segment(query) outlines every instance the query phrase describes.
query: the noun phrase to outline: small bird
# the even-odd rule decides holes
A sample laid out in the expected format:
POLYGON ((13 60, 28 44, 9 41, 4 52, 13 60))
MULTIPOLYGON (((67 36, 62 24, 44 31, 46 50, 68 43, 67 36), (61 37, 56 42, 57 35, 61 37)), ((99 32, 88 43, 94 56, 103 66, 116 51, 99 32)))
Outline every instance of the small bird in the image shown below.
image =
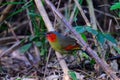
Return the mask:
POLYGON ((63 54, 68 53, 70 51, 76 50, 80 50, 80 46, 75 39, 68 36, 65 36, 55 31, 49 31, 51 32, 47 32, 46 37, 49 42, 51 46, 54 50, 63 54))

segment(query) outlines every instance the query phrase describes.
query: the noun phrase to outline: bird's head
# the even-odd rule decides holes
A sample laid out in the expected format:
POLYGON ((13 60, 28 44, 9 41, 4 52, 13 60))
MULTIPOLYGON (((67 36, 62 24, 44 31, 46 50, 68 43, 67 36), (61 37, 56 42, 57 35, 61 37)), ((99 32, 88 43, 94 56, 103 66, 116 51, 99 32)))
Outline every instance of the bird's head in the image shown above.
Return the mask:
POLYGON ((57 33, 55 31, 51 31, 46 33, 46 37, 49 42, 55 42, 57 39, 57 33))

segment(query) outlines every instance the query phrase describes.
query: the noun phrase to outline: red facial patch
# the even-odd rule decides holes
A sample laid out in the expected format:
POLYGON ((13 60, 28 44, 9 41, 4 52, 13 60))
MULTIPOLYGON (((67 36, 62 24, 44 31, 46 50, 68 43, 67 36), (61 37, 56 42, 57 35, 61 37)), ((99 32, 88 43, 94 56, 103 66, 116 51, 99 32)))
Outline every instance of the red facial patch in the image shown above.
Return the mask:
POLYGON ((47 34, 47 39, 51 42, 55 42, 56 40, 56 34, 50 33, 51 34, 47 34))

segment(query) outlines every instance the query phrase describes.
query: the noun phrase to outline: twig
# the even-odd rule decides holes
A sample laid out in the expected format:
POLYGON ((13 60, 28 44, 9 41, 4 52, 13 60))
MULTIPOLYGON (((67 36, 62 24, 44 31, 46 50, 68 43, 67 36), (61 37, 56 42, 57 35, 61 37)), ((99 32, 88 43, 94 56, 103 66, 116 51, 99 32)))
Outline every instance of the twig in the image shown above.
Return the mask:
POLYGON ((96 19, 97 25, 98 27, 101 32, 103 32, 103 31, 98 21, 96 19))
POLYGON ((89 21, 85 15, 80 5, 79 4, 78 0, 74 0, 75 3, 79 10, 80 10, 81 14, 83 17, 87 25, 87 26, 91 26, 90 22, 89 21))
MULTIPOLYGON (((28 21, 25 21, 21 23, 17 23, 18 25, 12 28, 14 31, 17 29, 21 27, 24 27, 22 26, 28 23, 28 21)), ((6 31, 4 31, 0 33, 0 36, 3 36, 6 31)), ((10 28, 7 32, 8 33, 12 32, 11 31, 10 28)))
POLYGON ((61 58, 63 58, 61 54, 57 52, 56 51, 56 55, 60 64, 62 69, 63 69, 64 75, 64 80, 69 80, 68 70, 69 72, 69 70, 66 63, 64 59, 61 58))
MULTIPOLYGON (((97 23, 94 11, 93 4, 92 0, 86 0, 88 5, 90 15, 90 19, 91 25, 93 29, 97 30, 97 23)), ((97 42, 97 41, 94 35, 92 36, 94 41, 94 42, 96 46, 98 45, 97 42)), ((99 47, 100 46, 97 47, 98 49, 99 47)))
MULTIPOLYGON (((2 13, 2 15, 0 17, 0 23, 5 19, 10 11, 13 7, 13 4, 9 4, 4 10, 2 13)), ((10 0, 10 2, 13 2, 17 0, 15 0, 10 0)))
MULTIPOLYGON (((95 9, 94 10, 94 11, 99 13, 110 17, 114 19, 117 24, 118 26, 119 24, 119 22, 118 22, 116 17, 115 16, 105 12, 95 9)), ((87 8, 89 7, 83 6, 83 8, 87 8)))
POLYGON ((50 48, 49 51, 46 63, 45 68, 44 75, 43 79, 45 79, 45 75, 47 70, 48 62, 50 58, 50 53, 51 55, 52 48, 50 48))
POLYGON ((86 72, 82 70, 76 70, 80 72, 81 72, 86 75, 96 80, 100 80, 96 78, 86 72))
POLYGON ((7 24, 10 29, 10 31, 11 31, 13 35, 16 40, 16 41, 20 41, 19 40, 16 35, 13 29, 11 24, 6 21, 5 20, 5 24, 7 24))
MULTIPOLYGON (((39 62, 40 60, 40 53, 38 48, 33 41, 34 46, 33 44, 34 47, 36 58, 37 61, 33 63, 35 64, 39 62)), ((27 17, 29 21, 29 23, 30 31, 33 37, 35 35, 32 27, 32 23, 29 15, 29 11, 27 7, 26 11, 27 13, 27 17)), ((27 0, 26 1, 27 3, 27 0)))
POLYGON ((83 45, 80 45, 85 47, 85 51, 89 53, 89 55, 93 57, 95 60, 102 68, 107 74, 108 75, 110 75, 111 79, 118 80, 120 79, 115 75, 115 72, 111 69, 107 63, 99 58, 96 52, 89 47, 87 43, 85 43, 81 36, 77 33, 67 21, 63 16, 58 10, 57 11, 55 7, 49 0, 45 0, 46 4, 51 8, 54 13, 56 13, 56 15, 62 20, 60 21, 64 21, 63 22, 66 26, 73 34, 75 37, 76 35, 76 37, 78 41, 78 42, 82 44, 83 45))
POLYGON ((8 49, 4 51, 1 53, 0 54, 0 58, 6 54, 10 53, 14 50, 19 46, 20 46, 21 42, 20 40, 19 42, 17 42, 8 49))
POLYGON ((42 4, 41 0, 34 0, 39 11, 43 19, 48 30, 49 31, 54 31, 53 25, 51 23, 48 17, 47 13, 44 8, 42 4))
POLYGON ((91 25, 93 29, 97 30, 96 19, 93 6, 92 0, 86 0, 88 4, 89 8, 88 6, 89 10, 90 16, 91 21, 90 19, 91 22, 91 25))
MULTIPOLYGON (((12 35, 11 37, 8 37, 0 38, 0 45, 4 45, 7 41, 9 43, 15 41, 15 39, 12 35)), ((18 39, 28 38, 30 36, 17 36, 18 39)))
MULTIPOLYGON (((57 9, 59 9, 59 8, 61 1, 61 0, 58 1, 57 9)), ((55 14, 54 25, 53 25, 55 28, 56 21, 57 19, 55 18, 57 18, 55 14)))
POLYGON ((75 12, 77 8, 76 5, 75 5, 70 17, 69 22, 71 25, 74 17, 75 12))
POLYGON ((109 24, 108 31, 106 32, 110 32, 112 21, 112 19, 109 20, 109 24))

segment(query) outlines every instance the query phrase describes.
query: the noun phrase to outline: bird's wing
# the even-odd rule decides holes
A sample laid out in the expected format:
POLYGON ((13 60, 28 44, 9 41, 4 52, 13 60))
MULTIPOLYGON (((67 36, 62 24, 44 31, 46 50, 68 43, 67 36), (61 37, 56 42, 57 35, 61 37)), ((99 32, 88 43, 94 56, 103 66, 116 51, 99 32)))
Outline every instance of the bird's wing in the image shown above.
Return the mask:
POLYGON ((67 50, 72 50, 79 49, 80 46, 78 45, 76 40, 75 39, 68 36, 64 36, 66 37, 62 37, 60 43, 60 44, 62 47, 63 48, 67 50))

